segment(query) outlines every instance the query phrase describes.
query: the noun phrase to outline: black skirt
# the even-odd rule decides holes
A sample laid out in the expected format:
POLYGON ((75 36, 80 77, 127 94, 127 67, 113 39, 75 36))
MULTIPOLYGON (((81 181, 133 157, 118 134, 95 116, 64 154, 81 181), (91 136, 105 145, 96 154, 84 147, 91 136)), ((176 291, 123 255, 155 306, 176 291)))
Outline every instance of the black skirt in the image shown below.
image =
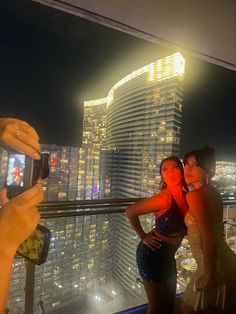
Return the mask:
POLYGON ((136 256, 137 264, 139 271, 140 275, 144 281, 151 281, 155 283, 162 282, 176 278, 176 272, 177 274, 176 268, 175 253, 180 245, 175 245, 164 242, 162 242, 162 246, 159 249, 153 250, 146 245, 141 241, 137 247, 136 256))

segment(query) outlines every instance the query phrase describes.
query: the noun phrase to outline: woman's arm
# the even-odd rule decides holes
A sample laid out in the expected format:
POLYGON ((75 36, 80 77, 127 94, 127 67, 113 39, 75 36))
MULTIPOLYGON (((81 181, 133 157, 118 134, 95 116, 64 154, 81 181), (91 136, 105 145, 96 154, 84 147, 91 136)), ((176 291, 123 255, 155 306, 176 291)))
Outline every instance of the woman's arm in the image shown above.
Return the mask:
POLYGON ((204 274, 200 281, 196 282, 196 288, 205 288, 214 278, 216 267, 217 252, 217 248, 214 234, 210 220, 209 213, 206 201, 201 192, 197 190, 188 193, 186 198, 189 205, 189 209, 190 213, 194 218, 200 233, 201 242, 203 250, 204 260, 204 274))
MULTIPOLYGON (((10 280, 12 272, 12 265, 14 257, 14 255, 10 256, 1 256, 0 259, 0 290, 0 314, 3 314, 5 309, 5 306, 7 301, 9 285, 10 280)), ((2 255, 2 251, 0 247, 0 252, 2 255)))
MULTIPOLYGON (((15 253, 19 246, 32 232, 36 226, 39 219, 39 214, 37 209, 35 206, 42 201, 43 195, 41 187, 37 185, 6 203, 6 191, 0 193, 2 208, 0 208, 0 314, 4 313, 4 308, 6 303, 8 292, 9 283, 12 271, 12 265, 15 253)), ((40 149, 39 138, 35 130, 29 124, 24 121, 12 118, 0 118, 0 144, 5 147, 11 148, 27 155, 34 159, 40 159, 40 149)))
POLYGON ((149 246, 154 249, 160 246, 160 240, 154 232, 152 231, 148 233, 145 233, 141 225, 139 220, 139 216, 142 215, 159 211, 163 211, 167 209, 170 205, 171 199, 169 195, 169 194, 164 191, 163 191, 158 194, 150 198, 142 200, 136 203, 129 206, 126 210, 127 215, 130 222, 130 223, 142 241, 149 246))
POLYGON ((15 253, 20 245, 33 231, 35 229, 40 218, 36 205, 42 201, 43 197, 42 189, 40 185, 35 185, 35 186, 14 198, 6 203, 5 204, 6 196, 6 191, 1 191, 0 195, 2 204, 4 204, 0 210, 0 313, 3 313, 7 298, 10 279, 12 271, 12 265, 15 253))

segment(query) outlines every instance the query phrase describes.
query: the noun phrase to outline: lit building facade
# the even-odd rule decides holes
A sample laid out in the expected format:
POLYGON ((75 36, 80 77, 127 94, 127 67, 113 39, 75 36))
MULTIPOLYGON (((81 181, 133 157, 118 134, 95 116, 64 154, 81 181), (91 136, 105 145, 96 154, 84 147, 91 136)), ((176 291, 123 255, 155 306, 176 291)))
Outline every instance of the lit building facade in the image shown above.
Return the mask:
MULTIPOLYGON (((124 77, 113 86, 105 98, 84 102, 83 148, 81 150, 79 177, 78 198, 94 198, 147 197, 159 190, 160 177, 159 172, 159 165, 162 159, 171 155, 179 155, 179 146, 181 134, 181 127, 183 92, 183 83, 185 67, 185 61, 181 54, 177 53, 145 66, 124 77)), ((113 254, 114 258, 113 267, 114 278, 124 287, 127 293, 133 296, 142 295, 141 284, 135 281, 138 276, 135 259, 135 255, 138 239, 127 220, 126 215, 120 214, 112 217, 110 223, 114 225, 113 236, 113 254)), ((142 219, 143 227, 150 230, 153 224, 153 218, 149 215, 142 219)))
POLYGON ((217 188, 221 194, 223 199, 224 200, 231 201, 235 201, 236 199, 236 162, 224 161, 217 161, 216 164, 216 170, 215 175, 213 178, 213 183, 217 188))
POLYGON ((177 53, 145 66, 133 72, 122 79, 113 86, 108 95, 107 133, 106 140, 106 149, 113 152, 113 158, 119 161, 118 165, 119 169, 113 167, 112 171, 119 173, 118 187, 112 181, 110 194, 119 197, 139 197, 151 195, 159 189, 159 165, 162 159, 171 155, 179 155, 179 148, 181 133, 182 105, 183 97, 183 82, 185 66, 185 61, 181 54, 177 53))
MULTIPOLYGON (((130 197, 148 197, 159 191, 160 176, 159 171, 159 166, 162 159, 171 155, 179 156, 179 147, 181 135, 181 128, 183 93, 183 85, 185 66, 185 61, 181 54, 175 53, 174 55, 166 57, 137 70, 128 75, 115 84, 108 94, 107 127, 105 149, 102 154, 102 161, 101 166, 104 170, 101 177, 103 194, 107 197, 117 198, 130 197)), ((113 271, 115 279, 134 297, 142 294, 141 284, 135 280, 139 277, 136 265, 136 259, 135 255, 138 242, 138 238, 127 220, 126 214, 114 216, 115 223, 114 242, 114 267, 113 271)), ((153 215, 146 215, 141 219, 144 229, 151 230, 154 224, 153 215)))
POLYGON ((104 143, 106 138, 106 130, 107 108, 107 97, 94 100, 85 101, 84 104, 83 133, 82 144, 83 147, 90 146, 88 147, 94 146, 100 149, 104 143))
POLYGON ((49 156, 50 168, 50 174, 48 178, 44 181, 44 202, 51 201, 76 200, 77 196, 78 179, 79 163, 79 147, 71 147, 51 145, 47 145, 43 144, 41 147, 42 152, 48 152, 50 157, 49 156))
POLYGON ((106 137, 107 104, 107 98, 102 98, 95 100, 85 101, 84 106, 83 132, 82 143, 82 148, 80 149, 79 168, 79 177, 77 199, 96 199, 100 197, 100 158, 101 150, 104 144, 106 137))

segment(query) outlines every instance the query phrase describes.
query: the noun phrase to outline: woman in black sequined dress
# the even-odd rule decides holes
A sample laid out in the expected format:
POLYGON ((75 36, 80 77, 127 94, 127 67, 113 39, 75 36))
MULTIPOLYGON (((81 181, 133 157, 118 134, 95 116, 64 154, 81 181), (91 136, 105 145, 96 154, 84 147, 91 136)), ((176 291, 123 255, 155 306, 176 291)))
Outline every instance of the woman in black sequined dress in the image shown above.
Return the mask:
POLYGON ((163 160, 160 166, 160 172, 162 179, 162 189, 158 194, 150 198, 142 200, 128 207, 126 211, 131 224, 141 239, 137 249, 137 263, 140 274, 143 280, 144 285, 149 303, 147 313, 150 314, 171 314, 173 309, 176 289, 176 273, 175 254, 186 232, 186 228, 184 222, 184 217, 188 208, 185 197, 186 191, 186 187, 184 179, 182 163, 177 157, 170 157, 163 160), (139 221, 139 216, 149 213, 154 213, 156 217, 155 228, 149 232, 145 233, 139 221))

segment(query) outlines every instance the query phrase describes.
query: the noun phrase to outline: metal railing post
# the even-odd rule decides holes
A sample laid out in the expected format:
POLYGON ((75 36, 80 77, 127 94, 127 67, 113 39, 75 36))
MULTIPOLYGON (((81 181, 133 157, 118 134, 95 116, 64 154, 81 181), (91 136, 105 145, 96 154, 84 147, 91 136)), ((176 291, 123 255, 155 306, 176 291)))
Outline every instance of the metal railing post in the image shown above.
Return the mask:
POLYGON ((34 302, 34 291, 35 273, 35 264, 27 260, 26 263, 26 274, 25 293, 25 314, 33 314, 34 302))

